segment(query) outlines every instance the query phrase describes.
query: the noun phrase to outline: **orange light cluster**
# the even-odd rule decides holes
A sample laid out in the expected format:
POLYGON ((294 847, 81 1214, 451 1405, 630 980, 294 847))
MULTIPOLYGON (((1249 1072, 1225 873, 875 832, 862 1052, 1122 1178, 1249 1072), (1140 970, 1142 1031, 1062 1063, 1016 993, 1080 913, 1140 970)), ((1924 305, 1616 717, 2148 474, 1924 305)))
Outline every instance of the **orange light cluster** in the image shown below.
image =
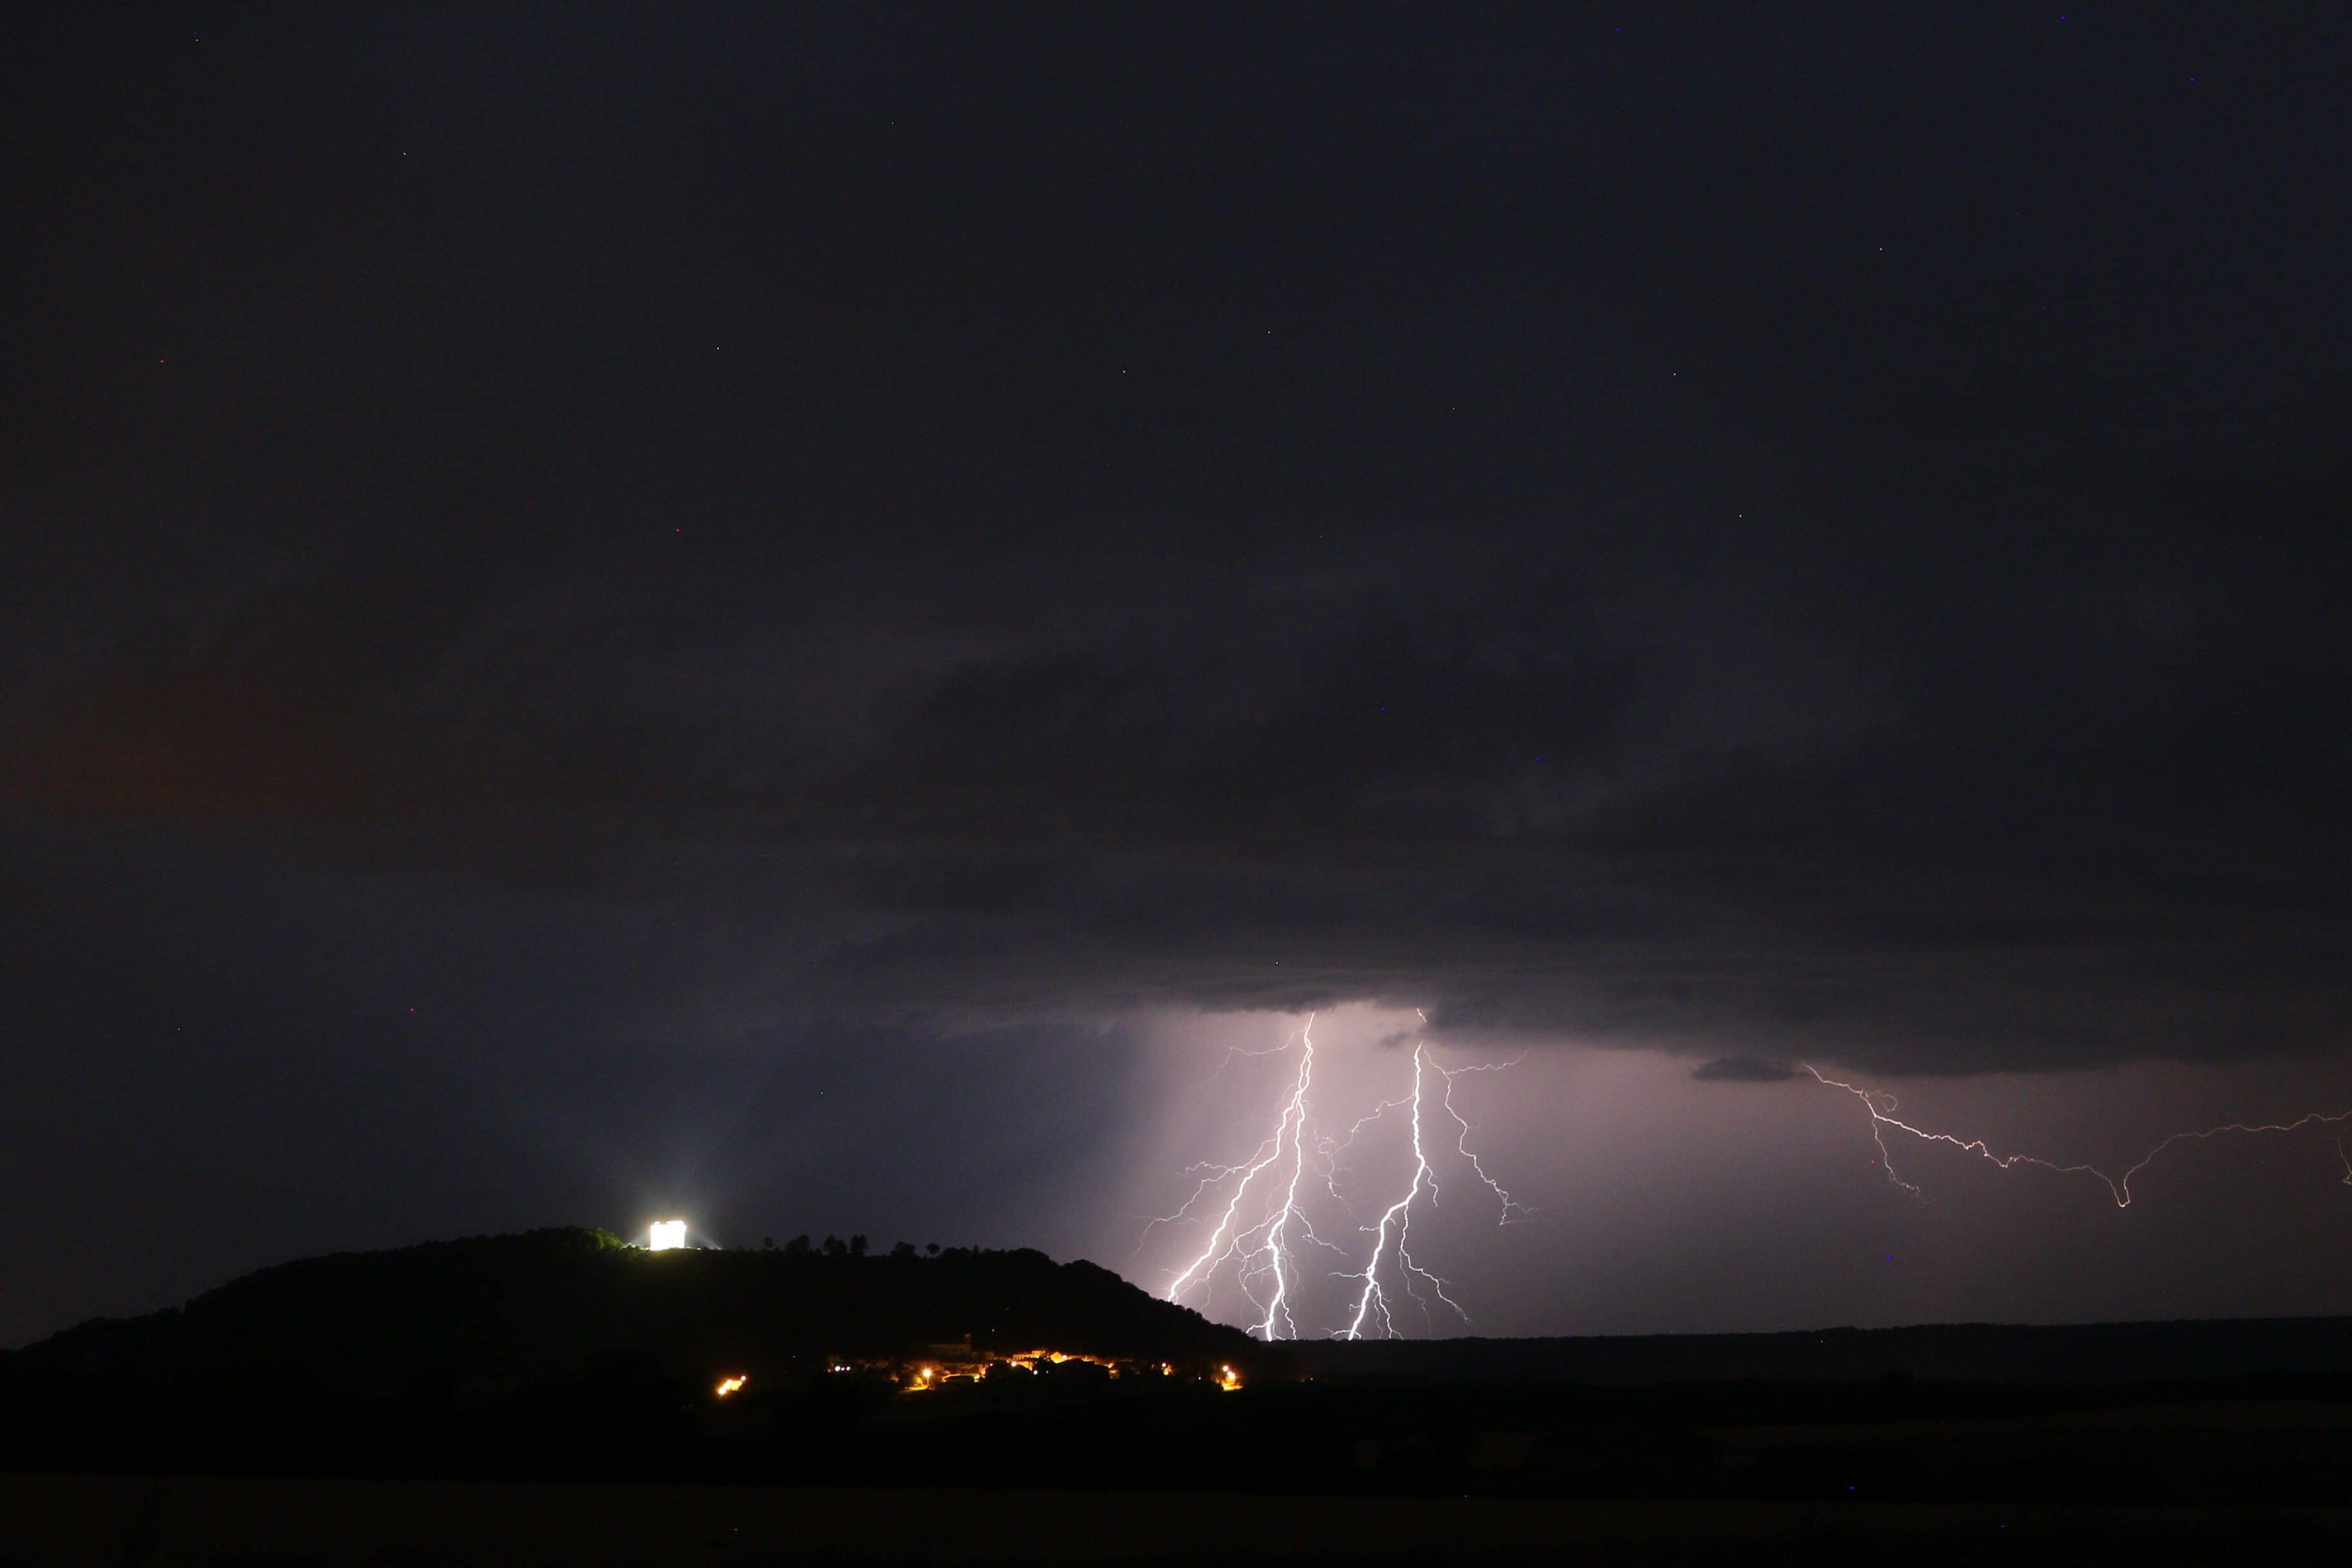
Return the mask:
MULTIPOLYGON (((907 1392, 932 1391, 960 1381, 977 1382, 1011 1369, 1034 1374, 1049 1367, 1076 1363, 1101 1367, 1114 1378, 1156 1371, 1162 1376, 1178 1376, 1178 1368, 1171 1363, 1128 1363, 1096 1354, 1041 1349, 999 1355, 983 1352, 968 1360, 953 1361, 948 1363, 899 1363, 900 1386, 907 1392)), ((1210 1380, 1229 1392, 1243 1386, 1242 1374, 1231 1364, 1220 1366, 1210 1380)), ((838 1363, 835 1371, 853 1370, 838 1363)))
POLYGON ((723 1398, 733 1394, 747 1385, 748 1378, 742 1375, 730 1375, 720 1380, 715 1386, 715 1393, 717 1396, 723 1398))
POLYGON ((1034 1372, 1040 1362, 1060 1364, 1070 1362, 1080 1362, 1100 1366, 1117 1373, 1117 1363, 1107 1358, 1081 1353, 1065 1352, 1043 1350, 1015 1353, 1005 1358, 1012 1363, 1034 1372))

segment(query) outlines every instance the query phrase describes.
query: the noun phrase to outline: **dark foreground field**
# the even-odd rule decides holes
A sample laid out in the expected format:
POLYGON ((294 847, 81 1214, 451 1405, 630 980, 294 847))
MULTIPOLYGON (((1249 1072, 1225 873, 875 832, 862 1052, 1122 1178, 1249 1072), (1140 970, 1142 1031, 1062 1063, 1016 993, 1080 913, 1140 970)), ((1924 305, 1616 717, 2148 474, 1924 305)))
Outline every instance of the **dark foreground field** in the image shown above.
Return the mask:
POLYGON ((468 1564, 1005 1563, 1399 1564, 1559 1563, 1918 1564, 2251 1563, 2336 1564, 2352 1560, 2352 1513, 2310 1509, 1656 1502, 994 1490, 807 1489, 458 1482, 0 1476, 0 1564, 79 1565, 468 1564))

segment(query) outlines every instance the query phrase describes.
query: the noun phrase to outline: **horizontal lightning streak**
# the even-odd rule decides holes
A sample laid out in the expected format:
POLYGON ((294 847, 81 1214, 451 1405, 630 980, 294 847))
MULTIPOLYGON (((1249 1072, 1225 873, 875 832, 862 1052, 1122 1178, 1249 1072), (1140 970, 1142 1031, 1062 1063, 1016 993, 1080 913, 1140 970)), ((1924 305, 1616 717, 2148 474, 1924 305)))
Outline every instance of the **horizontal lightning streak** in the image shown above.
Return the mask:
MULTIPOLYGON (((2089 1174, 2106 1185, 2118 1209, 2131 1206, 2131 1181, 2167 1151, 2180 1142, 2209 1140, 2230 1134, 2291 1133, 2310 1126, 2345 1126, 2352 1121, 2352 1111, 2334 1114, 2312 1113, 2291 1122, 2255 1124, 2232 1122, 2201 1130, 2176 1132, 2160 1141, 2117 1179, 2088 1163, 2062 1163, 2030 1154, 1995 1154, 1984 1140, 1927 1131, 1894 1116, 1898 1102, 1893 1094, 1828 1078, 1807 1063, 1803 1069, 1823 1086, 1843 1090, 1862 1102, 1870 1117, 1873 1139, 1888 1178, 1895 1184, 1916 1195, 1921 1190, 1897 1173, 1885 1138, 1887 1128, 1895 1129, 1926 1142, 1939 1143, 1976 1154, 2003 1171, 2023 1163, 2061 1174, 2089 1174)), ((2346 1169, 2342 1184, 2352 1187, 2352 1156, 2347 1156, 2339 1131, 2336 1148, 2346 1169)))

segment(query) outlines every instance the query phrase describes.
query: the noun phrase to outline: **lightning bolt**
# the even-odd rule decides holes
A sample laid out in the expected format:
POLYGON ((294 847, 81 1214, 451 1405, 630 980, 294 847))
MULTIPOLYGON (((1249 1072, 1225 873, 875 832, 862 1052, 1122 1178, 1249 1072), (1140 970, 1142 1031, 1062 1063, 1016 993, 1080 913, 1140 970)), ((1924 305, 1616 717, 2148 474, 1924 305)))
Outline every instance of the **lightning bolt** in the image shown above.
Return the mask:
POLYGON ((1297 1037, 1301 1045, 1300 1060, 1288 1099, 1282 1107, 1275 1131, 1243 1164, 1194 1166, 1206 1173, 1192 1198, 1168 1220, 1181 1220, 1220 1182, 1238 1173, 1240 1176, 1205 1247, 1170 1285, 1165 1299, 1174 1302, 1197 1283, 1205 1286, 1217 1268, 1228 1261, 1235 1262, 1244 1292, 1263 1315, 1253 1331, 1272 1341, 1277 1321, 1296 1338, 1296 1325, 1286 1305, 1294 1266, 1286 1248, 1289 1223, 1297 1216, 1308 1236, 1313 1234, 1297 1204, 1307 1160, 1307 1101, 1315 1058, 1312 1030, 1315 1015, 1310 1015, 1297 1037), (1244 1201, 1260 1175, 1281 1162, 1286 1144, 1291 1151, 1291 1171, 1281 1208, 1270 1218, 1244 1226, 1240 1222, 1244 1201), (1271 1273, 1273 1283, 1271 1297, 1261 1301, 1252 1282, 1271 1273))
POLYGON ((1433 1298, 1468 1323, 1471 1315, 1448 1291, 1447 1282, 1413 1257, 1410 1231, 1414 1210, 1424 1199, 1433 1207, 1440 1194, 1426 1117, 1440 1110, 1455 1124, 1452 1150, 1499 1202, 1501 1224, 1512 1224, 1531 1213, 1490 1174, 1470 1145, 1475 1129, 1453 1100, 1454 1078, 1460 1072, 1501 1070, 1515 1062, 1448 1068, 1434 1061, 1423 1040, 1414 1040, 1410 1092, 1375 1106, 1341 1138, 1310 1137, 1309 1108, 1316 1056, 1312 1014, 1295 1037, 1301 1060, 1270 1132, 1242 1163, 1196 1164, 1185 1173, 1198 1178, 1193 1193, 1176 1212, 1146 1226, 1185 1222, 1214 1203, 1212 1194, 1232 1184, 1205 1245, 1169 1283, 1164 1298, 1176 1302, 1190 1293, 1203 1296, 1228 1264, 1252 1307, 1251 1332, 1268 1341, 1299 1336, 1295 1293, 1304 1277, 1297 1254, 1307 1245, 1346 1253, 1316 1231, 1307 1203, 1311 1173, 1322 1194, 1354 1219, 1356 1212, 1341 1189, 1342 1157, 1366 1130, 1396 1110, 1407 1110, 1412 1169, 1402 1194, 1382 1210, 1376 1224, 1356 1226, 1372 1243, 1362 1270, 1335 1272, 1330 1278, 1362 1282, 1352 1310, 1333 1335, 1354 1339, 1370 1332, 1399 1336, 1391 1291, 1398 1289, 1429 1315, 1433 1298), (1252 1208, 1253 1193, 1271 1212, 1252 1208), (1433 1075, 1444 1085, 1432 1093, 1433 1075))
POLYGON ((1495 1064, 1475 1064, 1451 1069, 1435 1067, 1446 1083, 1442 1097, 1443 1108, 1460 1129, 1455 1146, 1457 1152, 1484 1184, 1490 1190, 1502 1206, 1498 1224, 1514 1224, 1514 1215, 1523 1219, 1534 1212, 1517 1202, 1487 1171, 1467 1144, 1474 1129, 1454 1106, 1452 1099, 1455 1077, 1462 1073, 1503 1071, 1525 1059, 1524 1055, 1508 1062, 1495 1064))
POLYGON ((2311 1113, 2291 1122, 2254 1124, 2236 1122, 2170 1134, 2151 1148, 2118 1178, 2087 1163, 2063 1163, 2024 1153, 1998 1154, 1983 1140, 1929 1131, 1895 1117, 1898 1102, 1893 1094, 1828 1078, 1807 1063, 1803 1069, 1824 1087, 1840 1089, 1854 1097, 1869 1113, 1873 1139, 1890 1182, 1917 1196, 1921 1189, 1896 1173, 1885 1138, 1889 1128, 1926 1142, 1944 1144, 1977 1155, 2003 1171, 2023 1163, 2063 1175, 2088 1174, 2105 1185, 2119 1210, 2132 1205, 2131 1181, 2172 1146, 2184 1142, 2211 1140, 2232 1134, 2292 1133, 2311 1126, 2337 1126, 2336 1152, 2345 1167, 2342 1184, 2352 1187, 2352 1156, 2347 1155, 2341 1129, 2352 1122, 2352 1111, 2335 1114, 2311 1113))
POLYGON ((1369 1319, 1376 1312, 1384 1337, 1397 1337, 1397 1331, 1379 1275, 1393 1228, 1396 1237, 1395 1247, 1406 1290, 1411 1294, 1414 1277, 1429 1279, 1435 1293, 1468 1322, 1468 1313, 1444 1293, 1444 1281, 1414 1263, 1409 1251, 1411 1208, 1425 1185, 1435 1201, 1436 1184, 1423 1145, 1422 1115, 1423 1091, 1427 1063, 1425 1047, 1417 1040, 1414 1047, 1412 1089, 1408 1101, 1390 1101, 1358 1124, 1357 1131, 1398 1104, 1411 1104, 1411 1144, 1415 1166, 1404 1194, 1385 1209, 1376 1227, 1374 1249, 1360 1277, 1363 1285, 1352 1318, 1341 1336, 1351 1340, 1360 1338, 1369 1319))
POLYGON ((1434 1072, 1443 1081, 1439 1105, 1456 1126, 1455 1152, 1500 1203, 1499 1224, 1509 1225, 1531 1213, 1492 1176, 1468 1145, 1474 1129, 1452 1100, 1454 1079, 1459 1073, 1497 1071, 1517 1065, 1517 1061, 1446 1068, 1430 1058, 1423 1042, 1415 1041, 1412 1090, 1404 1100, 1387 1102, 1357 1124, 1357 1131, 1397 1106, 1410 1107, 1410 1141, 1414 1165, 1404 1193, 1384 1211, 1376 1226, 1363 1227, 1375 1237, 1372 1253, 1361 1274, 1339 1276, 1363 1281, 1353 1313, 1338 1337, 1359 1340, 1374 1322, 1384 1337, 1400 1337, 1387 1291, 1379 1279, 1381 1268, 1393 1247, 1399 1281, 1406 1294, 1428 1311, 1428 1303, 1414 1288, 1414 1280, 1426 1281, 1435 1298, 1468 1323, 1471 1314, 1447 1293, 1444 1280, 1414 1259, 1409 1247, 1412 1207, 1425 1189, 1433 1207, 1442 1190, 1427 1152, 1423 1118, 1426 1076, 1434 1072))
POLYGON ((1292 1155, 1290 1176, 1281 1206, 1265 1233, 1263 1253, 1273 1278, 1273 1292, 1255 1331, 1269 1342, 1275 1340, 1277 1319, 1293 1339, 1297 1331, 1287 1304, 1289 1255, 1286 1248, 1288 1226, 1296 1215, 1311 1236, 1311 1226, 1300 1211, 1298 1188, 1306 1168, 1307 1093, 1310 1082, 1314 1056, 1312 1027, 1315 1016, 1310 1014, 1301 1031, 1302 1047, 1301 1062, 1290 1101, 1284 1107, 1282 1127, 1289 1130, 1292 1155))

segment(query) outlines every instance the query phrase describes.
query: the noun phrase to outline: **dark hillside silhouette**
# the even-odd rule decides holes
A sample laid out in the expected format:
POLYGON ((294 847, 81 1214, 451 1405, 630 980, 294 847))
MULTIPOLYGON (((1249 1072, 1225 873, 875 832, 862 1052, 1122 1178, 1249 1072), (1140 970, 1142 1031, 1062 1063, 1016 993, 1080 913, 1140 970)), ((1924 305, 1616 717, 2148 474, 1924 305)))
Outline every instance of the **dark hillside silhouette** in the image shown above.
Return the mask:
POLYGON ((439 1242, 391 1251, 331 1255, 262 1269, 172 1309, 131 1320, 95 1320, 18 1352, 26 1366, 131 1369, 273 1365, 352 1385, 404 1384, 423 1373, 470 1378, 521 1376, 589 1354, 643 1352, 679 1373, 793 1363, 811 1358, 919 1358, 932 1345, 968 1339, 982 1352, 1015 1352, 1044 1348, 1109 1358, 1187 1363, 1263 1360, 1265 1348, 1188 1310, 1155 1300, 1107 1270, 1085 1261, 1059 1264, 1034 1249, 864 1256, 864 1248, 646 1252, 595 1230, 567 1228, 439 1242))
POLYGON ((641 1250, 597 1230, 555 1229, 307 1259, 260 1270, 172 1309, 128 1320, 93 1321, 0 1358, 0 1469, 650 1478, 1008 1479, 1130 1464, 1133 1453, 1103 1454, 1069 1415, 1108 1397, 1144 1429, 1175 1433, 1223 1399, 1236 1373, 1286 1375, 1287 1358, 1085 1262, 1059 1264, 1035 1250, 869 1253, 862 1238, 758 1250, 641 1250))

